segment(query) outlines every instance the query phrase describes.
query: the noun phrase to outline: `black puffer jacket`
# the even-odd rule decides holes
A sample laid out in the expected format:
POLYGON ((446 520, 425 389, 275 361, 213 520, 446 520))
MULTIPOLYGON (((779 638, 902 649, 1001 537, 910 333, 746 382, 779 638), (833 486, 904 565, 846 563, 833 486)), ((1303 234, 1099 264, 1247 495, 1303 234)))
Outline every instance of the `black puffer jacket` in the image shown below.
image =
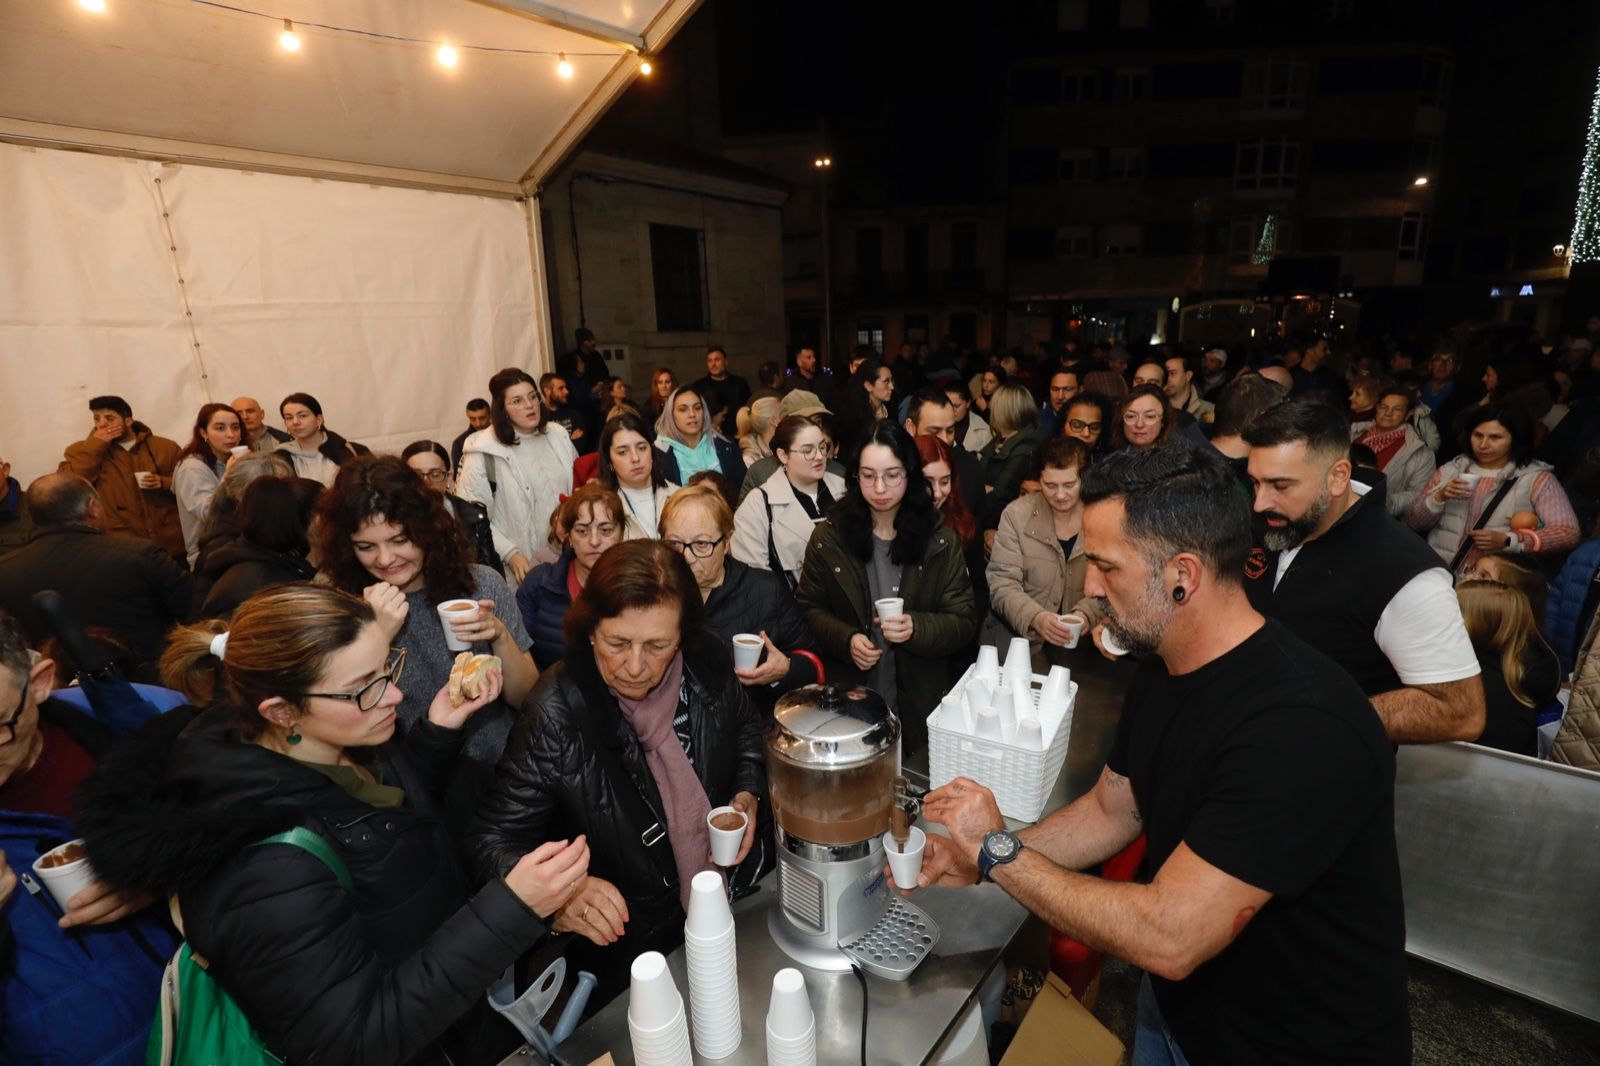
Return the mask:
POLYGON ((278 1053, 292 1063, 492 1063, 516 1045, 485 1005, 484 992, 498 975, 546 932, 544 925, 497 877, 470 899, 455 853, 430 796, 450 767, 459 735, 430 725, 410 730, 403 751, 396 741, 366 751, 369 767, 382 782, 405 790, 404 805, 386 810, 358 800, 323 774, 240 738, 226 706, 200 713, 185 707, 158 718, 107 757, 79 795, 79 823, 98 873, 116 887, 177 894, 188 940, 278 1053), (249 846, 295 824, 310 828, 328 840, 351 874, 355 890, 348 894, 318 858, 288 845, 249 846))
POLYGON ((279 585, 310 580, 315 577, 315 569, 304 556, 293 552, 277 552, 265 549, 241 537, 224 544, 206 555, 202 577, 210 584, 200 612, 204 618, 229 618, 238 606, 255 593, 279 585))
MULTIPOLYGON (((585 644, 544 674, 526 699, 499 766, 495 782, 466 838, 468 855, 481 877, 499 877, 521 856, 545 842, 586 835, 591 851, 589 874, 613 883, 626 901, 630 917, 623 938, 605 949, 576 939, 568 953, 570 962, 595 973, 601 982, 593 1002, 600 1005, 626 986, 630 961, 645 950, 670 951, 682 942, 683 913, 672 856, 665 846, 650 847, 642 842, 653 826, 666 827, 661 798, 636 736, 597 670, 590 645, 585 644)), ((760 722, 732 671, 731 656, 714 639, 703 635, 696 648, 687 650, 679 715, 687 714, 685 749, 713 807, 727 803, 740 791, 750 791, 766 808, 766 782, 760 722)))
POLYGON ((476 556, 476 561, 504 575, 504 565, 494 546, 492 530, 487 508, 482 504, 454 495, 447 495, 450 507, 461 526, 476 556))
POLYGON ((734 634, 765 632, 777 648, 790 658, 789 672, 774 686, 752 686, 745 688, 753 705, 765 715, 770 715, 777 697, 796 688, 817 683, 820 660, 814 640, 793 598, 779 576, 768 571, 757 570, 731 557, 726 558, 724 582, 712 591, 705 604, 707 627, 729 647, 734 634), (803 649, 817 656, 815 660, 794 653, 803 649))

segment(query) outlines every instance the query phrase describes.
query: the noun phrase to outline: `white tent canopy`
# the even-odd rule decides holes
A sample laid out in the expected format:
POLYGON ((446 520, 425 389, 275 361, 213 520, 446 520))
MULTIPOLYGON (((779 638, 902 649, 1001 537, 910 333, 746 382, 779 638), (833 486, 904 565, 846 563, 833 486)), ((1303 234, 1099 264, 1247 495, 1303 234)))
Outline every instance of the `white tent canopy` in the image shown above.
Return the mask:
POLYGON ((0 354, 0 453, 23 481, 53 468, 67 442, 88 432, 87 396, 120 393, 158 433, 184 440, 199 404, 251 393, 271 410, 286 392, 317 394, 334 429, 380 448, 459 431, 462 406, 500 365, 544 368, 551 358, 536 196, 541 183, 688 15, 698 0, 599 0, 562 7, 531 0, 246 0, 228 5, 197 0, 109 0, 100 15, 71 0, 0 4, 0 354), (302 47, 289 53, 279 43, 283 19, 292 20, 302 47), (454 69, 437 61, 440 42, 458 49, 454 69), (556 73, 562 52, 573 67, 570 79, 556 73))

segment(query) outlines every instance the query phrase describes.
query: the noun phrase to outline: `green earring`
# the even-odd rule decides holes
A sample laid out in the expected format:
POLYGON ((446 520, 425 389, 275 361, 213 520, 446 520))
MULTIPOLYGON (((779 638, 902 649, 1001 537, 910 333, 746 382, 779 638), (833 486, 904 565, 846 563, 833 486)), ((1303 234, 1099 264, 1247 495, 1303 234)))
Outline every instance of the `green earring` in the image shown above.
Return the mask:
POLYGON ((303 738, 292 727, 290 731, 286 736, 286 740, 288 744, 293 745, 299 744, 303 738))

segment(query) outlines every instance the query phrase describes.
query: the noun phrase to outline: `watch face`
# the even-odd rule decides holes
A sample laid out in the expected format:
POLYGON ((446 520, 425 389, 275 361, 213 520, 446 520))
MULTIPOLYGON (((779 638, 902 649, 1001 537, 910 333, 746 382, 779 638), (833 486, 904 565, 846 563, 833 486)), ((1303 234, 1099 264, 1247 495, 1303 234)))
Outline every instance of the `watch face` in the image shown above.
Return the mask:
POLYGON ((1016 837, 1006 832, 996 832, 991 834, 986 838, 984 847, 994 858, 1000 861, 1007 861, 1015 855, 1020 845, 1016 837))

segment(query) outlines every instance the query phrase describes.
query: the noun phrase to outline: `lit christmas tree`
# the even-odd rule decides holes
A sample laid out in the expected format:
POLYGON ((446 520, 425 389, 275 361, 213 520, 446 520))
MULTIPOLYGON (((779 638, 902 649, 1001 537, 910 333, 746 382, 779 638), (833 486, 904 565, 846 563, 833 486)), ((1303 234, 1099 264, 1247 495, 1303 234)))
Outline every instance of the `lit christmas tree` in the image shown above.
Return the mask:
POLYGON ((1266 265, 1271 262, 1275 250, 1277 222, 1275 213, 1269 213, 1263 224, 1256 248, 1251 258, 1252 265, 1266 265))
POLYGON ((1572 264, 1600 261, 1600 172, 1600 128, 1600 90, 1597 91, 1591 110, 1586 139, 1586 147, 1580 175, 1574 227, 1569 245, 1572 264))

